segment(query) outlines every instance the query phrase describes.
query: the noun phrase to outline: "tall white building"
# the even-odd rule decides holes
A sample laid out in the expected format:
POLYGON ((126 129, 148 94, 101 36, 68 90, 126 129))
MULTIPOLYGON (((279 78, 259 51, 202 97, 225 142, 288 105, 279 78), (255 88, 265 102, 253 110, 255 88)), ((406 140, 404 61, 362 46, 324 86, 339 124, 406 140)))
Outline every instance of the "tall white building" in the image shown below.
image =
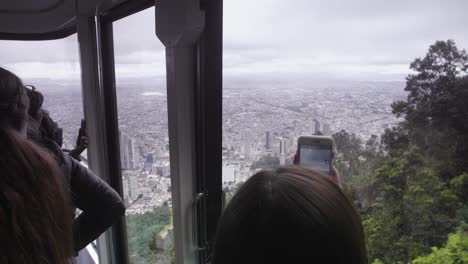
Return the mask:
POLYGON ((140 194, 141 193, 138 187, 138 176, 136 175, 129 175, 127 178, 128 190, 130 199, 132 200, 136 200, 140 194))
POLYGON ((289 148, 288 144, 289 142, 287 138, 280 138, 279 143, 279 153, 280 165, 283 166, 285 165, 286 155, 287 155, 289 151, 288 146, 289 148))
POLYGON ((235 166, 229 165, 223 165, 222 169, 222 173, 223 177, 222 176, 223 183, 236 182, 236 173, 235 166))
POLYGON ((123 187, 124 199, 126 203, 130 203, 138 198, 138 196, 142 193, 138 185, 138 174, 133 172, 125 171, 127 172, 123 172, 122 177, 123 175, 123 187))
POLYGON ((288 140, 285 138, 280 138, 279 145, 279 155, 286 155, 288 151, 288 140))
POLYGON ((123 170, 135 170, 136 168, 136 162, 135 155, 136 157, 135 146, 135 142, 134 138, 128 135, 121 131, 119 131, 120 148, 121 166, 123 170))

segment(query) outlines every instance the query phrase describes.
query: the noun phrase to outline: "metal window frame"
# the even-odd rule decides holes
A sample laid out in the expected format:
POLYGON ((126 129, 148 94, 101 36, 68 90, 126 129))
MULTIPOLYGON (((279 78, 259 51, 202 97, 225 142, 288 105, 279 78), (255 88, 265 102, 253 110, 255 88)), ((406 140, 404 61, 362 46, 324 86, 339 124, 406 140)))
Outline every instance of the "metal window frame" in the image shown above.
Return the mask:
POLYGON ((183 0, 160 0, 156 9, 156 33, 166 47, 166 56, 169 126, 171 153, 171 175, 179 187, 174 189, 173 198, 179 207, 173 216, 183 219, 187 217, 193 218, 184 226, 174 227, 176 258, 176 263, 208 263, 212 244, 222 207, 222 58, 222 0, 199 1, 191 2, 183 0), (192 214, 185 212, 192 200, 192 214), (186 237, 192 232, 192 241, 186 237), (184 8, 177 12, 175 8, 184 8))
MULTIPOLYGON (((126 17, 143 10, 151 7, 155 5, 155 0, 133 0, 131 1, 126 1, 108 10, 102 12, 98 14, 100 17, 102 22, 113 22, 122 18, 126 17)), ((10 33, 0 32, 0 40, 27 41, 32 41, 53 40, 62 39, 68 37, 73 34, 77 33, 77 21, 75 24, 56 30, 48 32, 24 34, 25 33, 10 33)))
MULTIPOLYGON (((87 126, 89 130, 92 125, 95 131, 88 131, 90 139, 89 155, 91 168, 123 197, 123 188, 120 157, 120 145, 118 127, 118 119, 113 38, 113 22, 119 19, 153 6, 154 2, 148 6, 149 1, 135 1, 122 4, 101 15, 86 17, 79 17, 77 26, 80 45, 80 49, 82 73, 83 104, 86 119, 92 124, 87 126), (80 27, 84 27, 88 30, 83 32, 80 27), (93 63, 84 63, 88 59, 93 63)), ((126 219, 124 215, 104 234, 98 240, 98 251, 101 263, 108 263, 125 264, 129 263, 126 224, 126 219)))
MULTIPOLYGON (((112 113, 112 107, 116 105, 111 102, 116 100, 109 96, 109 89, 104 88, 113 85, 105 73, 113 73, 113 64, 104 65, 103 61, 108 59, 107 49, 101 44, 107 44, 109 41, 109 27, 100 23, 99 18, 93 15, 80 15, 78 19, 78 38, 80 51, 83 103, 84 114, 88 124, 88 133, 90 143, 88 149, 88 162, 91 169, 100 177, 107 182, 122 196, 122 189, 121 182, 115 180, 120 174, 119 170, 120 166, 118 152, 113 151, 116 146, 113 143, 113 135, 111 130, 114 120, 112 113)), ((121 217, 115 224, 98 239, 98 251, 101 263, 128 263, 126 256, 126 247, 125 218, 121 217)))
MULTIPOLYGON (((99 50, 101 62, 100 64, 101 84, 103 94, 104 118, 107 138, 107 147, 109 163, 114 165, 109 167, 109 177, 108 182, 120 195, 123 199, 123 187, 121 169, 120 144, 119 135, 117 101, 115 74, 114 47, 113 40, 113 27, 112 22, 106 22, 98 17, 97 22, 98 36, 100 41, 99 50)), ((115 239, 112 242, 114 250, 114 255, 117 260, 116 263, 128 263, 128 249, 126 223, 126 219, 124 215, 117 223, 112 226, 113 235, 115 239)))
POLYGON ((19 33, 20 34, 14 33, 8 33, 0 32, 0 40, 26 41, 32 41, 53 40, 62 39, 70 36, 73 34, 77 33, 77 27, 78 26, 74 25, 69 27, 63 28, 59 30, 50 32, 42 33, 23 34, 19 33))
MULTIPOLYGON (((98 174, 123 197, 123 189, 120 156, 120 143, 119 139, 115 73, 113 34, 113 21, 128 16, 152 6, 147 5, 148 1, 134 1, 129 3, 121 4, 102 15, 88 18, 88 26, 95 38, 88 37, 91 41, 87 49, 96 49, 81 56, 81 64, 83 68, 83 58, 87 56, 93 58, 94 67, 86 70, 94 72, 87 74, 96 76, 86 78, 82 68, 83 94, 83 104, 85 111, 85 115, 99 131, 89 133, 90 143, 89 155, 94 156, 99 162, 90 162, 93 169, 97 165, 98 174), (92 79, 93 85, 83 82, 85 78, 92 79), (94 109, 86 110, 87 106, 94 109)), ((108 263, 125 264, 129 263, 126 224, 125 215, 98 239, 98 251, 101 263, 108 263)), ((80 44, 84 44, 87 39, 79 39, 80 44)), ((82 55, 84 50, 80 49, 82 55)))
POLYGON ((204 14, 200 9, 198 0, 160 0, 155 11, 156 35, 165 47, 166 63, 166 80, 170 158, 171 176, 171 190, 173 214, 175 260, 176 264, 193 264, 198 263, 199 250, 198 245, 198 206, 205 194, 196 192, 197 172, 197 157, 195 118, 196 120, 195 94, 198 76, 198 65, 196 47, 196 43, 199 38, 204 26, 204 14))
POLYGON ((197 44, 198 81, 195 94, 195 112, 197 159, 196 163, 197 175, 197 193, 206 193, 206 197, 201 205, 201 213, 198 217, 199 226, 197 227, 200 239, 196 242, 207 247, 199 253, 199 263, 209 263, 218 221, 222 212, 223 195, 222 186, 222 97, 223 85, 222 81, 223 39, 223 0, 206 0, 201 2, 201 8, 205 13, 205 28, 197 44))
POLYGON ((103 22, 114 22, 123 18, 127 17, 144 10, 155 6, 155 0, 134 0, 132 1, 127 1, 120 4, 100 14, 103 22))
POLYGON ((54 9, 63 4, 64 0, 57 0, 56 2, 52 4, 41 8, 35 9, 13 9, 15 8, 9 9, 0 9, 0 13, 7 13, 12 14, 10 13, 19 14, 39 13, 42 13, 50 11, 54 9))

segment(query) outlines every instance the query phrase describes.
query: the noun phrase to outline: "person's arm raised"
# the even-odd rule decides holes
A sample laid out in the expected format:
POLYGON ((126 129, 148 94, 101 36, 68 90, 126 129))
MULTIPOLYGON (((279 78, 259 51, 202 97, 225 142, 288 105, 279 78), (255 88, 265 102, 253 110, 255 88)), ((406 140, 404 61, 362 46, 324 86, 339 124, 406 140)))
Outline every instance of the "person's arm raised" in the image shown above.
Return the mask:
POLYGON ((70 188, 72 201, 77 208, 83 211, 74 221, 74 229, 75 249, 79 251, 96 239, 121 217, 125 212, 125 206, 123 200, 115 190, 91 171, 83 166, 74 159, 70 158, 72 164, 71 173, 70 188))

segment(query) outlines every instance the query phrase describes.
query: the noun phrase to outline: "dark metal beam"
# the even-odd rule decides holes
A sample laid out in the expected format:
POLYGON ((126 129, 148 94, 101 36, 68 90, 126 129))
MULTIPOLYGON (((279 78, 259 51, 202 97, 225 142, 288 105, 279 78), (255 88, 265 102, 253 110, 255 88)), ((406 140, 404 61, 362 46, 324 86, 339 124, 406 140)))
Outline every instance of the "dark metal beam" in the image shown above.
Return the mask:
POLYGON ((154 0, 134 0, 132 1, 126 1, 102 13, 102 17, 103 21, 108 22, 113 22, 120 19, 131 15, 153 6, 154 6, 155 2, 154 0))
POLYGON ((205 263, 210 252, 217 226, 218 221, 222 211, 222 98, 222 60, 223 16, 223 0, 206 0, 201 2, 201 7, 205 14, 205 27, 197 46, 198 52, 198 84, 196 94, 196 123, 197 169, 198 180, 197 185, 197 192, 202 192, 206 193, 206 197, 204 205, 204 214, 200 215, 199 223, 204 223, 198 227, 200 236, 209 245, 208 249, 200 253, 201 258, 200 262, 205 263))
MULTIPOLYGON (((108 169, 109 177, 108 182, 120 195, 123 199, 123 188, 121 170, 118 122, 117 101, 116 89, 114 51, 113 34, 113 29, 112 22, 103 22, 98 20, 99 51, 101 60, 101 82, 103 97, 104 119, 106 131, 107 149, 107 156, 110 165, 108 169)), ((118 263, 124 264, 129 263, 128 258, 128 250, 126 226, 126 220, 124 215, 122 218, 112 226, 114 255, 118 263)))
POLYGON ((32 33, 28 34, 18 33, 5 33, 0 32, 0 40, 12 40, 29 41, 52 40, 65 38, 77 32, 77 28, 75 24, 74 24, 70 26, 56 31, 43 33, 32 33))

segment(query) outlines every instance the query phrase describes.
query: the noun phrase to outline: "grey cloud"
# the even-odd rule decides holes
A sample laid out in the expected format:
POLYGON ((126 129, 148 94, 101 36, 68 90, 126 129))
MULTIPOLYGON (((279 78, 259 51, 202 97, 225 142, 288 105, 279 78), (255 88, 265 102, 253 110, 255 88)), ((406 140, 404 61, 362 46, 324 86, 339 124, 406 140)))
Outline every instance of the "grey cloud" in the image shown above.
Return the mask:
MULTIPOLYGON (((414 58, 424 56, 429 45, 438 40, 454 39, 460 48, 468 48, 467 19, 468 1, 462 0, 417 0, 411 1, 395 0, 391 1, 373 0, 289 0, 226 0, 224 4, 224 66, 227 72, 257 72, 274 74, 280 71, 290 71, 294 70, 335 73, 346 69, 351 75, 366 71, 370 74, 400 76, 408 70, 408 65, 414 58), (395 73, 399 69, 404 72, 395 73)), ((156 64, 164 63, 164 48, 155 35, 154 9, 152 8, 114 22, 114 40, 116 61, 128 75, 134 65, 147 64, 159 68, 156 64)), ((21 43, 0 41, 0 64, 8 64, 23 62, 73 62, 78 60, 78 48, 75 35, 55 42, 27 42, 21 43)))

